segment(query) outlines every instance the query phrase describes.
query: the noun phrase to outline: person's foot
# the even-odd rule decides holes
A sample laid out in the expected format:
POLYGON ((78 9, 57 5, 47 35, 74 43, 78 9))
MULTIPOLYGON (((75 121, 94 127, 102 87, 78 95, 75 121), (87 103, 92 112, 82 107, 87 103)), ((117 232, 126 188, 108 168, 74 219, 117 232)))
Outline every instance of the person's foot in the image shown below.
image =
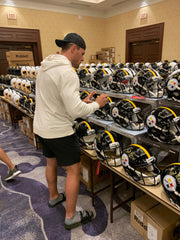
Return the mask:
POLYGON ((82 210, 84 211, 79 211, 75 213, 73 217, 69 219, 67 217, 65 220, 65 228, 68 230, 70 230, 81 225, 89 222, 92 221, 94 215, 92 211, 88 210, 82 210))
POLYGON ((9 170, 8 174, 5 179, 7 181, 14 178, 15 177, 21 173, 21 172, 16 165, 13 170, 9 170))
POLYGON ((48 206, 52 208, 56 206, 58 204, 66 200, 66 198, 65 193, 59 193, 58 197, 54 199, 50 200, 49 199, 48 206))

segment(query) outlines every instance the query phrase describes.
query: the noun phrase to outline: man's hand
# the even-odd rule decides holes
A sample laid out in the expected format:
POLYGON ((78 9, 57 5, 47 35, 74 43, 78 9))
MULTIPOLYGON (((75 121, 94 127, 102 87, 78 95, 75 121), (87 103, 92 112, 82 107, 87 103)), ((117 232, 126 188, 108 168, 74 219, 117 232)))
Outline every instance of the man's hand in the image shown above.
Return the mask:
POLYGON ((104 106, 105 104, 106 106, 107 100, 108 95, 104 93, 102 94, 101 95, 97 97, 95 101, 99 104, 100 108, 104 106))
POLYGON ((93 102, 92 98, 94 95, 95 93, 96 95, 96 91, 92 91, 87 97, 82 100, 86 103, 92 103, 93 102))

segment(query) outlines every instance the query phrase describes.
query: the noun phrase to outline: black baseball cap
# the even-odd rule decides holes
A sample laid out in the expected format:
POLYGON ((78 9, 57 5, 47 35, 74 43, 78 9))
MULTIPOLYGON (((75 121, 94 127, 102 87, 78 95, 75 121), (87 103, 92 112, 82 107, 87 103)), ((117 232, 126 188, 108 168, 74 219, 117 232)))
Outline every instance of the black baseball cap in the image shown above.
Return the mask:
POLYGON ((82 48, 85 50, 86 49, 86 45, 84 39, 79 35, 75 33, 68 33, 64 38, 63 40, 56 39, 55 41, 57 46, 60 47, 61 47, 66 43, 73 43, 82 48))

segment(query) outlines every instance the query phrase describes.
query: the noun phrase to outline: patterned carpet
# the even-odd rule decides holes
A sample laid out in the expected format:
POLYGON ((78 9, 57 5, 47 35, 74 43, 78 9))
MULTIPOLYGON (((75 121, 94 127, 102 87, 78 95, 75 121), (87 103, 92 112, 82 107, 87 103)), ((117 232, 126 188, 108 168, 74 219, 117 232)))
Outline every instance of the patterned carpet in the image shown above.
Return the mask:
MULTIPOLYGON (((7 174, 8 168, 4 163, 0 162, 0 240, 39 240, 43 239, 48 240, 92 240, 113 240, 117 239, 128 240, 141 240, 143 239, 130 224, 130 213, 124 208, 117 209, 114 213, 114 222, 110 223, 109 215, 110 203, 109 199, 110 193, 108 189, 98 194, 95 198, 95 207, 92 206, 90 194, 85 185, 81 183, 78 197, 77 210, 82 209, 91 209, 94 213, 95 216, 92 222, 79 227, 70 231, 65 230, 64 226, 65 208, 65 203, 60 204, 54 208, 49 208, 47 204, 49 195, 45 175, 45 171, 46 161, 41 151, 30 145, 27 137, 25 136, 17 129, 12 128, 10 124, 4 121, 0 120, 0 147, 3 148, 13 162, 13 163, 17 165, 22 172, 22 174, 7 183, 4 179, 7 174)), ((66 173, 62 168, 58 168, 58 191, 64 191, 64 186, 66 173)))

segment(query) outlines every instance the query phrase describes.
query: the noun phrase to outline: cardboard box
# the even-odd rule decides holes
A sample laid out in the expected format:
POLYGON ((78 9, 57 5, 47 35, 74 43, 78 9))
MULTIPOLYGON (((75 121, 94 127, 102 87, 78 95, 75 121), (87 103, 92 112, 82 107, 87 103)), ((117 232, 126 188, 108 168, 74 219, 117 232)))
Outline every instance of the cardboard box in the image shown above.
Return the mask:
POLYGON ((139 234, 145 238, 147 235, 147 219, 146 212, 150 209, 159 204, 160 203, 148 195, 144 195, 131 202, 131 225, 136 229, 139 234))
POLYGON ((177 223, 179 219, 180 221, 180 216, 175 213, 163 205, 161 203, 153 208, 147 211, 147 234, 145 239, 148 240, 175 240, 173 233, 177 223))
POLYGON ((19 61, 16 60, 12 61, 8 61, 9 66, 34 66, 34 61, 32 60, 21 60, 19 61))
POLYGON ((6 52, 6 57, 8 62, 11 61, 33 61, 33 55, 32 51, 10 51, 6 52))
MULTIPOLYGON (((81 168, 80 179, 89 189, 91 186, 91 177, 90 166, 91 162, 89 158, 89 157, 84 154, 82 154, 81 157, 81 168)), ((95 185, 99 183, 108 178, 110 174, 110 170, 104 166, 100 164, 99 175, 96 175, 97 168, 98 164, 98 160, 94 160, 92 161, 93 175, 93 184, 95 185)))

